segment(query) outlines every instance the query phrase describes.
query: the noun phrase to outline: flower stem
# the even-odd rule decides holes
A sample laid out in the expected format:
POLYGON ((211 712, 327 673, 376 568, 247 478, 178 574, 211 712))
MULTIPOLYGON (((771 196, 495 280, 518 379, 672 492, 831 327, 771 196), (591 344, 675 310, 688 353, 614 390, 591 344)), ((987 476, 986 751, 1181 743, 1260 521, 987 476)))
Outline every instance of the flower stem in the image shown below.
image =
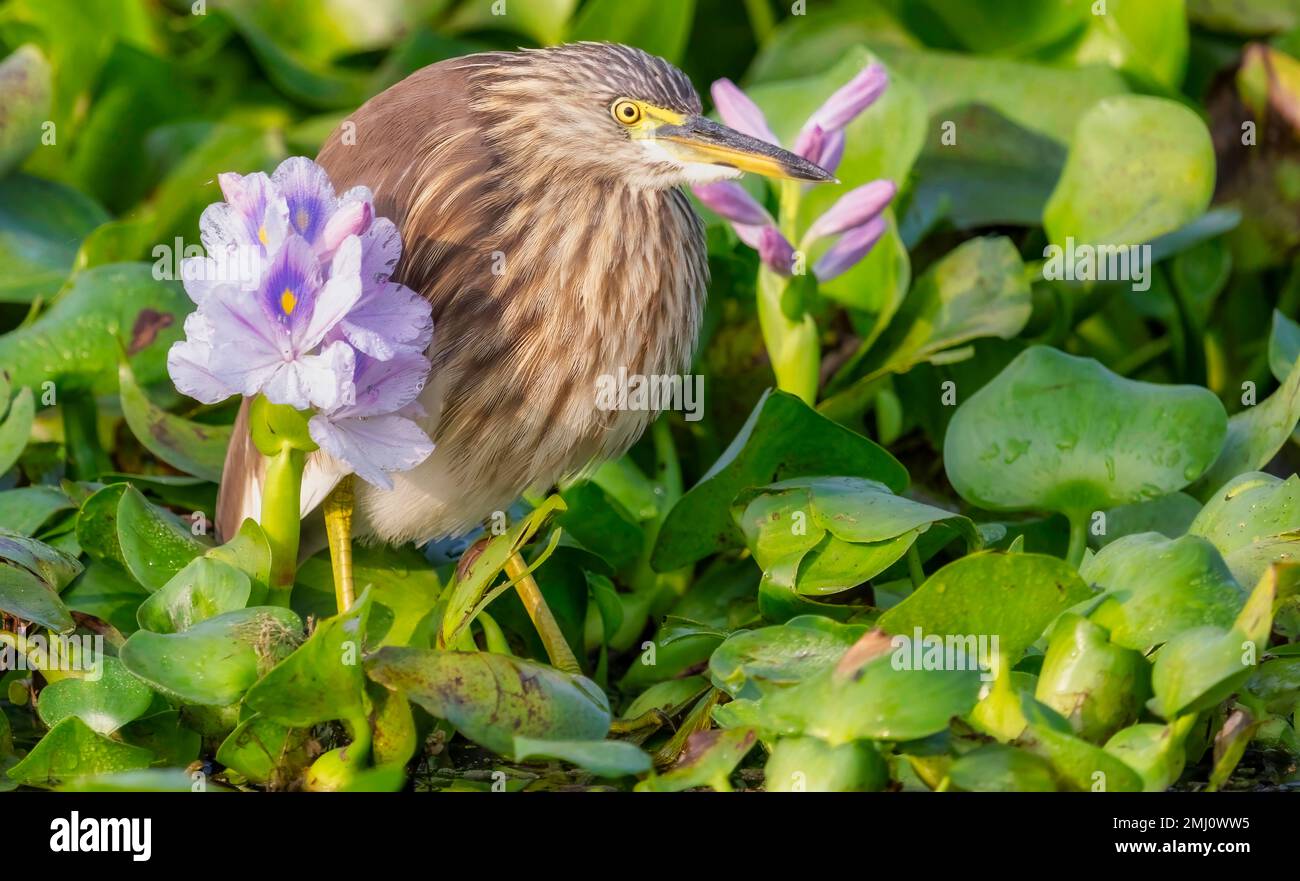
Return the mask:
POLYGON ((300 495, 305 456, 303 451, 286 445, 277 453, 268 457, 262 501, 261 524, 271 550, 272 563, 268 599, 268 604, 288 607, 295 576, 301 524, 300 517, 300 495))
POLYGON ((1068 514, 1070 526, 1069 541, 1066 560, 1070 565, 1077 568, 1082 561, 1086 548, 1086 533, 1088 519, 1086 515, 1068 514))
POLYGON ((906 556, 910 578, 914 588, 919 588, 924 582, 926 578, 918 550, 914 542, 908 549, 906 556))
POLYGON ((817 326, 811 315, 805 312, 795 319, 789 318, 781 303, 789 280, 765 267, 761 267, 758 281, 758 316, 764 341, 779 389, 796 395, 810 405, 815 403, 819 382, 820 354, 817 326))
POLYGON ((352 554, 351 537, 354 502, 353 476, 346 475, 324 501, 323 510, 331 557, 338 614, 346 612, 356 599, 352 570, 352 554))

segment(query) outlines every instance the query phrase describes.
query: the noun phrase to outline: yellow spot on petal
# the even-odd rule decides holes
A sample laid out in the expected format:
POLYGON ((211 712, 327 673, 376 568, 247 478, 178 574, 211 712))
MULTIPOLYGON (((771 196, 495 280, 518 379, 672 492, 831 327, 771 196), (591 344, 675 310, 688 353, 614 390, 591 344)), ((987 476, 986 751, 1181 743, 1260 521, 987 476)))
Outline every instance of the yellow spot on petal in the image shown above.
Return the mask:
POLYGON ((265 226, 260 226, 257 234, 258 240, 264 246, 268 244, 268 238, 265 226))
POLYGON ((297 299, 294 293, 291 289, 287 288, 282 292, 280 299, 280 304, 283 311, 286 315, 291 315, 297 303, 297 299))
POLYGON ((297 214, 296 221, 300 231, 304 231, 307 229, 310 219, 309 213, 304 209, 300 209, 297 214))

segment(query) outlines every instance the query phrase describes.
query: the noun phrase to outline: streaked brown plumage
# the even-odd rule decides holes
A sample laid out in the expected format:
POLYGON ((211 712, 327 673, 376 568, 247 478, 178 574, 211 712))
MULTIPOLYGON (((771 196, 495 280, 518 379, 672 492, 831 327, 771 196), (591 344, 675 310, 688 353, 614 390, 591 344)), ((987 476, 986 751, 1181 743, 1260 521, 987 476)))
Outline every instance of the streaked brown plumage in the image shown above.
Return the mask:
MULTIPOLYGON (((387 541, 422 540, 469 530, 532 486, 545 487, 591 463, 619 455, 635 441, 655 413, 598 410, 594 390, 601 374, 682 374, 689 370, 709 278, 702 224, 679 186, 740 173, 728 165, 703 163, 654 143, 657 135, 639 139, 611 115, 611 104, 625 97, 665 111, 661 132, 676 132, 699 118, 700 100, 685 75, 664 61, 624 45, 576 44, 553 49, 476 55, 427 66, 363 105, 326 143, 318 157, 340 191, 361 184, 374 191, 376 213, 394 220, 405 247, 396 278, 430 298, 435 325, 430 381, 421 398, 436 451, 412 472, 395 475, 393 492, 357 485, 357 532, 387 541)), ((261 460, 249 443, 236 439, 228 456, 218 509, 218 528, 228 536, 244 517, 258 515, 261 460)), ((701 120, 713 140, 722 137, 800 177, 822 179, 816 166, 701 120)), ((304 512, 319 504, 343 473, 332 460, 315 453, 304 479, 304 512)))

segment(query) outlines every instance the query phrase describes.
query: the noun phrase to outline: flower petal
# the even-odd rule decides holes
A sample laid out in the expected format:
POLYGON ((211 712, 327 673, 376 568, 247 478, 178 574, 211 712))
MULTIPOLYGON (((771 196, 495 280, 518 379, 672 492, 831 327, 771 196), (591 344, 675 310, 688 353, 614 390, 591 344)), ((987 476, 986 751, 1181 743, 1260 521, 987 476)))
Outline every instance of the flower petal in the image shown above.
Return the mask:
POLYGON ((715 107, 724 122, 733 129, 778 146, 779 141, 771 130, 761 109, 738 87, 730 79, 722 78, 712 84, 711 92, 715 107))
POLYGON ((759 253, 763 263, 776 272, 783 275, 790 275, 794 256, 794 249, 787 239, 774 227, 769 226, 762 229, 759 242, 759 253))
POLYGON ((348 464, 359 477, 382 489, 391 490, 394 485, 386 472, 409 470, 422 462, 432 453, 434 446, 426 433, 415 423, 399 416, 391 415, 363 418, 353 417, 334 419, 317 414, 309 422, 309 431, 312 438, 326 453, 348 464))
POLYGON ((427 349, 432 338, 433 326, 430 303, 410 288, 391 282, 383 282, 369 287, 339 326, 342 336, 367 355, 383 360, 394 357, 399 352, 408 350, 420 353, 427 349))
POLYGON ((362 292, 360 271, 361 257, 360 238, 350 235, 337 250, 330 266, 329 279, 315 296, 303 324, 295 330, 295 345, 298 352, 309 351, 325 339, 326 335, 340 323, 359 300, 362 292))
POLYGON ((261 387, 261 391, 271 403, 286 404, 300 410, 315 407, 327 412, 350 404, 355 400, 355 387, 352 380, 355 370, 355 352, 344 342, 334 342, 325 347, 319 355, 303 355, 291 361, 283 361, 261 387))
POLYGON ((329 260, 342 243, 350 236, 360 236, 370 224, 373 216, 373 209, 368 201, 355 201, 341 205, 327 220, 315 248, 321 260, 329 260))
POLYGON ((732 180, 692 186, 692 191, 701 203, 725 219, 742 225, 759 226, 770 223, 772 219, 768 212, 740 185, 732 180))
POLYGON ((186 317, 185 324, 186 339, 176 342, 169 350, 167 360, 168 371, 177 389, 186 395, 206 404, 217 403, 238 393, 236 389, 232 388, 213 375, 209 367, 212 350, 212 329, 206 318, 197 311, 186 317))
POLYGON ((276 168, 271 178, 287 202, 290 228, 312 244, 316 243, 337 203, 333 186, 323 168, 308 158, 299 156, 287 159, 276 168))
POLYGON ((837 91, 819 108, 809 118, 804 128, 808 130, 819 125, 824 131, 830 132, 841 129, 878 99, 888 85, 888 73, 882 65, 872 64, 863 70, 837 91))
POLYGON ((817 261, 814 267, 814 274, 820 282, 825 282, 843 273, 863 259, 888 228, 884 216, 877 216, 867 223, 849 230, 817 261))
POLYGON ((364 285, 386 281, 391 277, 402 254, 402 241, 395 224, 387 218, 376 217, 362 236, 362 276, 364 285))
POLYGON ((845 194, 828 210, 815 220, 808 230, 806 241, 838 234, 866 223, 885 209, 896 193, 896 187, 892 181, 880 179, 856 188, 845 194))
POLYGON ((413 402, 424 388, 431 366, 429 360, 417 352, 403 352, 386 361, 358 354, 355 378, 355 402, 331 415, 354 417, 366 417, 396 413, 413 402))

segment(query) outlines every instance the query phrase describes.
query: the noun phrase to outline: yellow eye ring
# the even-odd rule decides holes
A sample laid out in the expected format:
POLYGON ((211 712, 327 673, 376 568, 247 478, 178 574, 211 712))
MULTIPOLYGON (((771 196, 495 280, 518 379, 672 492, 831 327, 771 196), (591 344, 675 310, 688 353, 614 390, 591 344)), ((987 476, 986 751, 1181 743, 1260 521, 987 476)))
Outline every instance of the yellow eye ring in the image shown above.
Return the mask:
POLYGON ((640 122, 643 116, 641 108, 634 102, 628 99, 620 98, 611 106, 611 113, 616 120, 625 125, 634 125, 640 122))

